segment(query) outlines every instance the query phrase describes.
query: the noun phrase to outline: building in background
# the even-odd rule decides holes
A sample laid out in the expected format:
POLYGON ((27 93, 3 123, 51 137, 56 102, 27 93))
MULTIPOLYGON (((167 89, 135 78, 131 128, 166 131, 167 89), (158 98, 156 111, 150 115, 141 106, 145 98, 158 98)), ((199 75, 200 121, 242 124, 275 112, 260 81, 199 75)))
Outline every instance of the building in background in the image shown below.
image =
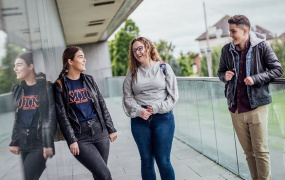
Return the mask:
MULTIPOLYGON (((209 27, 208 34, 209 32, 209 45, 211 49, 216 46, 222 46, 230 42, 231 42, 232 38, 229 35, 229 28, 228 19, 231 17, 228 15, 226 15, 215 24, 213 26, 209 27)), ((275 38, 274 34, 268 30, 258 25, 256 25, 251 27, 251 30, 254 31, 258 32, 266 36, 266 38, 267 42, 271 43, 275 38)), ((206 32, 203 33, 195 40, 199 42, 199 45, 201 53, 205 53, 207 49, 207 41, 206 32)))

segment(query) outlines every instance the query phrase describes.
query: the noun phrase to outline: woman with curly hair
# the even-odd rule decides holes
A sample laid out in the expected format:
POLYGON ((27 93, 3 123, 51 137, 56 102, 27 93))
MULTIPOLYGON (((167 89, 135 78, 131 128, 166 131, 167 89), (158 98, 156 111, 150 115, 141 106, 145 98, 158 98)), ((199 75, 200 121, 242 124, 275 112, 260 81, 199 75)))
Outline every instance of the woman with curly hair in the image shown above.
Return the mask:
POLYGON ((174 132, 175 127, 174 118, 172 110, 178 99, 178 88, 175 74, 169 65, 165 63, 163 63, 155 47, 151 41, 143 37, 139 37, 132 40, 129 47, 129 70, 126 75, 123 85, 123 107, 127 116, 131 117, 131 130, 139 151, 141 159, 141 171, 142 179, 147 180, 155 180, 156 178, 154 166, 154 160, 156 161, 160 174, 162 180, 175 180, 175 174, 170 161, 170 156, 174 132))

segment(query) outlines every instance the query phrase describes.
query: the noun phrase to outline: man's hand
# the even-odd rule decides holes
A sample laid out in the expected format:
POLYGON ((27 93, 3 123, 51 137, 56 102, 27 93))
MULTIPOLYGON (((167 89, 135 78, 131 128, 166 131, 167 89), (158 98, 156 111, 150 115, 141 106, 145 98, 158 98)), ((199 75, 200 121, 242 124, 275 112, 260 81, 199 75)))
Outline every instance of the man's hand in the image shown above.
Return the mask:
POLYGON ((114 131, 114 133, 109 134, 109 138, 111 142, 115 141, 117 139, 117 135, 114 131))
POLYGON ((153 115, 151 113, 146 110, 148 109, 143 109, 141 112, 140 117, 145 120, 147 120, 148 119, 150 115, 153 115))
POLYGON ((75 142, 71 144, 70 147, 70 152, 74 155, 79 155, 79 147, 77 142, 75 142))
POLYGON ((250 86, 254 85, 254 81, 253 81, 252 77, 248 76, 250 77, 245 78, 244 81, 246 85, 250 85, 250 86))
POLYGON ((45 159, 50 158, 52 158, 54 154, 53 153, 53 148, 49 147, 50 148, 43 147, 43 156, 45 159))
POLYGON ((226 81, 230 81, 235 74, 234 72, 230 71, 226 71, 225 75, 225 79, 226 81))
POLYGON ((19 155, 19 146, 10 146, 9 148, 10 152, 16 155, 19 155))

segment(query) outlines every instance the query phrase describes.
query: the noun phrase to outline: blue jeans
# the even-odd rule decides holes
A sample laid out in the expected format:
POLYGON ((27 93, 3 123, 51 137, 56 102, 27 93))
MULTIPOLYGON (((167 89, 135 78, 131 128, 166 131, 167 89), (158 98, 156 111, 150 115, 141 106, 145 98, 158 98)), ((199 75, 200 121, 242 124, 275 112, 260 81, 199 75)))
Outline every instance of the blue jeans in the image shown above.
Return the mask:
POLYGON ((170 156, 175 127, 174 118, 172 111, 168 113, 162 114, 155 114, 150 116, 148 120, 144 120, 139 117, 131 119, 131 130, 135 141, 138 147, 141 159, 141 172, 143 180, 155 180, 156 178, 154 166, 154 160, 155 158, 160 174, 162 180, 175 180, 175 174, 172 166, 170 160, 170 156))
POLYGON ((80 153, 81 154, 73 156, 82 164, 92 173, 95 180, 112 180, 111 174, 107 166, 107 162, 109 154, 109 149, 110 145, 109 136, 107 130, 102 132, 101 124, 100 124, 99 120, 95 119, 96 120, 89 120, 83 123, 80 123, 81 127, 81 133, 75 134, 77 139, 78 139, 78 144, 80 153))

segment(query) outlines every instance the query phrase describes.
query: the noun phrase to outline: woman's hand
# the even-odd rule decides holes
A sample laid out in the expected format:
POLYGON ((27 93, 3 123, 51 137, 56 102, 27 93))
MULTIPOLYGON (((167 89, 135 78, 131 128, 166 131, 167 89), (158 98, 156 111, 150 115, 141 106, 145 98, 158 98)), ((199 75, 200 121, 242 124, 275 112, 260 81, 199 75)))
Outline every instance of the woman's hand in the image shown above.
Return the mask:
POLYGON ((115 141, 117 139, 117 135, 115 131, 114 133, 109 134, 109 138, 111 142, 115 141))
POLYGON ((70 152, 74 155, 79 155, 79 151, 80 153, 79 148, 79 147, 77 142, 75 142, 71 144, 70 147, 70 152))
POLYGON ((140 117, 145 120, 147 120, 148 119, 150 115, 152 115, 152 113, 150 113, 147 109, 143 109, 141 112, 140 117))
POLYGON ((147 111, 152 114, 154 113, 153 110, 152 106, 147 106, 147 111))
POLYGON ((19 146, 10 146, 9 148, 10 152, 16 155, 19 155, 19 146))
POLYGON ((50 148, 43 147, 43 156, 45 159, 50 158, 52 158, 54 154, 53 153, 53 148, 49 147, 50 148))

